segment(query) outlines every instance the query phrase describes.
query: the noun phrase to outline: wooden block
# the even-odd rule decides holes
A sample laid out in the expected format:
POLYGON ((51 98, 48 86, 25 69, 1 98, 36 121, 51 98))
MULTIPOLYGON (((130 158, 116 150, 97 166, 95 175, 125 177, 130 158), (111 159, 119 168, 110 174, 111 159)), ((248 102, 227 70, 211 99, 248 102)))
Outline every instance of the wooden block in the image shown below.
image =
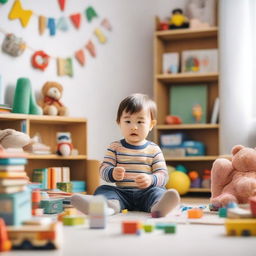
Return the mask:
POLYGON ((141 227, 141 223, 137 221, 123 221, 122 224, 122 233, 125 234, 137 234, 141 227))

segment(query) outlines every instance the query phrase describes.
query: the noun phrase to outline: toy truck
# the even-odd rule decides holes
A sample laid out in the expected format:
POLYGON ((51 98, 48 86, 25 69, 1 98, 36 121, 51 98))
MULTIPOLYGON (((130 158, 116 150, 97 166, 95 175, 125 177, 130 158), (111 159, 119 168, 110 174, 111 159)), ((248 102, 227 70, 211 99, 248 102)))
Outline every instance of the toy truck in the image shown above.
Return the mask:
POLYGON ((54 222, 47 225, 25 225, 16 227, 12 226, 7 227, 8 236, 11 241, 13 249, 22 249, 26 250, 35 249, 47 250, 56 249, 60 248, 62 241, 62 223, 58 222, 54 222))

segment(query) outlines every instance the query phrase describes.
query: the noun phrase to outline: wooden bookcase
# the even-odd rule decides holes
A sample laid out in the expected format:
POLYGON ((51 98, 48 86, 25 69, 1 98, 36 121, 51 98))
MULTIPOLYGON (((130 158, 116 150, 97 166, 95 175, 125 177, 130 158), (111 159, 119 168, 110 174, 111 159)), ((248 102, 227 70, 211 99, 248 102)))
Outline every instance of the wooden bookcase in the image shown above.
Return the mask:
MULTIPOLYGON (((175 166, 179 164, 183 165, 189 170, 194 170, 198 171, 201 177, 204 169, 209 169, 210 171, 213 161, 219 156, 219 132, 220 124, 210 124, 210 120, 213 109, 215 99, 219 96, 219 73, 189 73, 163 74, 162 69, 162 59, 163 53, 174 52, 178 52, 181 60, 181 53, 185 50, 193 50, 218 48, 218 27, 210 27, 212 28, 198 29, 199 30, 186 29, 159 31, 155 32, 154 39, 154 98, 157 104, 158 110, 158 124, 154 130, 154 139, 156 143, 160 144, 160 135, 181 132, 185 133, 191 140, 195 140, 203 142, 206 147, 206 156, 188 157, 167 157, 166 160, 167 164, 175 166), (170 87, 174 85, 197 85, 200 84, 207 84, 207 122, 204 124, 192 124, 170 125, 165 125, 165 117, 169 115, 170 87)), ((199 188, 197 189, 192 189, 188 192, 210 192, 211 189, 199 188)))
POLYGON ((45 168, 53 166, 70 166, 70 176, 71 180, 82 180, 86 181, 87 189, 87 194, 92 194, 99 185, 99 162, 96 160, 89 160, 87 157, 87 120, 83 118, 76 118, 56 116, 15 114, 0 114, 0 129, 5 129, 10 128, 27 133, 31 138, 37 133, 39 133, 43 143, 51 147, 51 152, 56 152, 57 147, 56 142, 56 132, 71 132, 72 143, 79 153, 77 156, 60 156, 56 154, 44 155, 28 154, 28 163, 26 166, 26 171, 31 178, 32 170, 36 168, 45 168))

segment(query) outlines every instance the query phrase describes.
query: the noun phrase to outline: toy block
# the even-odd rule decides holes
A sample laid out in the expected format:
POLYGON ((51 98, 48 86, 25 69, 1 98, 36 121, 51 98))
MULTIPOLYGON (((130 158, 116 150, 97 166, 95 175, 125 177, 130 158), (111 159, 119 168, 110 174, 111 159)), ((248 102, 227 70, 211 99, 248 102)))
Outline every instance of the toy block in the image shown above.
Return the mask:
POLYGON ((27 190, 25 190, 27 191, 10 194, 0 194, 0 203, 1 209, 0 214, 0 218, 3 218, 7 226, 8 225, 19 225, 25 220, 31 217, 31 191, 27 190))
POLYGON ((193 209, 189 209, 187 212, 187 217, 190 218, 201 218, 203 216, 203 212, 202 209, 194 208, 193 209))
POLYGON ((0 252, 9 251, 11 248, 11 242, 8 238, 8 236, 6 226, 4 221, 1 217, 0 219, 0 252))
POLYGON ((235 208, 230 208, 227 210, 227 214, 228 218, 252 218, 252 214, 250 210, 248 209, 237 208, 239 207, 235 208))
POLYGON ((128 213, 128 209, 123 209, 122 212, 123 214, 127 214, 128 213))
POLYGON ((151 224, 145 224, 144 223, 143 228, 146 233, 149 233, 153 231, 154 230, 154 226, 151 224))
POLYGON ((155 228, 158 229, 164 230, 167 224, 168 223, 158 222, 160 223, 156 223, 155 228))
POLYGON ((164 229, 164 232, 167 234, 172 234, 176 233, 176 224, 172 223, 168 224, 167 223, 164 229))
POLYGON ((250 197, 249 200, 250 208, 253 216, 256 217, 256 196, 252 197, 250 197))
POLYGON ((218 214, 220 218, 221 217, 226 218, 227 216, 227 208, 223 207, 224 208, 219 208, 218 214))
POLYGON ((63 224, 66 225, 70 226, 81 225, 85 224, 85 217, 83 216, 64 216, 63 219, 63 224))
POLYGON ((122 224, 122 233, 125 234, 138 234, 141 228, 141 223, 137 221, 123 221, 122 224))
POLYGON ((104 215, 100 216, 90 216, 90 218, 89 225, 90 229, 104 229, 106 226, 106 216, 104 215))
POLYGON ((226 234, 230 236, 256 236, 256 219, 252 218, 247 218, 249 219, 226 219, 225 224, 226 234))
POLYGON ((43 208, 45 214, 52 214, 61 213, 63 210, 63 199, 54 199, 50 198, 50 199, 41 200, 40 204, 40 208, 43 208))

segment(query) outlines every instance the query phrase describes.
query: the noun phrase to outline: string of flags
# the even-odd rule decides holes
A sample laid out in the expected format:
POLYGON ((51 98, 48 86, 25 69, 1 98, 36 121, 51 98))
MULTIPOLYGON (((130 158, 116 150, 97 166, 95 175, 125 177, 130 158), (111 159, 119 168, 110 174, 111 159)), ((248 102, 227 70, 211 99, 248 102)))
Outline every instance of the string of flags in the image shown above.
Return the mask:
MULTIPOLYGON (((96 48, 91 38, 86 42, 84 46, 74 52, 73 56, 66 58, 57 57, 51 56, 42 50, 35 50, 27 44, 23 39, 18 37, 12 33, 9 33, 0 28, 0 32, 4 33, 5 37, 2 46, 2 51, 14 57, 17 57, 23 54, 23 53, 27 48, 33 52, 31 59, 31 63, 34 68, 43 71, 45 71, 47 68, 51 59, 55 59, 57 66, 57 75, 62 76, 67 75, 71 77, 73 76, 73 62, 72 57, 76 57, 75 58, 81 66, 86 66, 86 51, 94 58, 96 57, 96 48)), ((26 27, 29 21, 32 14, 32 10, 25 10, 22 8, 20 0, 15 0, 15 1, 9 14, 9 19, 19 19, 22 25, 22 26, 26 27)), ((47 26, 50 32, 50 35, 55 35, 56 29, 55 22, 53 18, 48 18, 46 23, 46 18, 39 16, 39 28, 40 34, 43 34, 47 23, 47 26)), ((103 44, 107 42, 107 39, 100 27, 94 28, 94 36, 98 39, 99 43, 103 44)), ((86 9, 87 17, 88 21, 90 21, 95 17, 99 17, 95 11, 91 6, 86 9)), ((101 27, 106 30, 111 31, 112 27, 108 19, 104 18, 100 23, 101 27)), ((73 23, 79 28, 81 19, 73 15, 73 23)), ((65 0, 58 0, 61 10, 65 10, 65 0)), ((63 30, 65 28, 63 21, 58 27, 58 28, 63 30)), ((3 1, 9 1, 7 0, 0 0, 0 4, 3 1)))
MULTIPOLYGON (((93 19, 98 17, 98 15, 94 8, 90 6, 85 9, 83 13, 78 12, 72 14, 68 17, 62 16, 58 18, 50 17, 46 17, 40 14, 37 14, 31 10, 26 10, 23 8, 20 0, 15 0, 8 16, 10 20, 18 19, 23 27, 27 27, 29 23, 32 16, 33 15, 37 16, 38 20, 38 25, 39 35, 43 35, 47 27, 49 30, 49 35, 54 36, 57 30, 65 31, 69 31, 69 22, 77 29, 79 29, 81 25, 83 14, 87 19, 88 22, 91 22, 93 19)), ((58 0, 61 10, 64 10, 65 6, 65 0, 58 0)))

